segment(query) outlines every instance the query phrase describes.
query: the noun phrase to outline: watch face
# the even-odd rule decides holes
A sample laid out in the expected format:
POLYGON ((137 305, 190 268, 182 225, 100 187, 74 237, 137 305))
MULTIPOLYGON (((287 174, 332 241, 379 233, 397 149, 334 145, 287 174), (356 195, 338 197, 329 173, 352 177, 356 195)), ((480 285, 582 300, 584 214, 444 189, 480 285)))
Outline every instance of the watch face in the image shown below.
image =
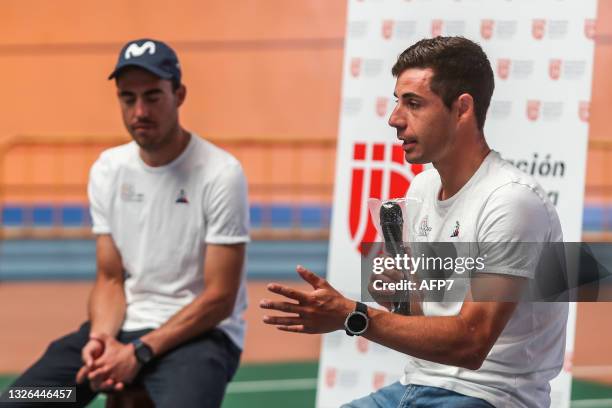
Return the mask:
POLYGON ((153 357, 151 349, 146 345, 141 343, 141 344, 136 347, 136 356, 139 361, 140 362, 144 364, 148 363, 152 358, 153 357))
POLYGON ((359 312, 355 312, 349 316, 347 321, 347 325, 351 332, 356 333, 362 333, 367 327, 367 319, 365 315, 359 312))

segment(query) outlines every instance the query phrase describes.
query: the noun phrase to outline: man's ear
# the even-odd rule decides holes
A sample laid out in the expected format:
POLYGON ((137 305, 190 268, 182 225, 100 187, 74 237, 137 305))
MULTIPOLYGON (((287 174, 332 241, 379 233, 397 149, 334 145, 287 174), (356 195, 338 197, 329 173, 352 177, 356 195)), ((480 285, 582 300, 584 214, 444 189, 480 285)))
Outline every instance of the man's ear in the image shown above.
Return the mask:
POLYGON ((176 89, 177 103, 177 108, 181 106, 185 100, 187 91, 185 85, 181 84, 177 90, 176 89))
POLYGON ((457 108, 457 120, 461 121, 465 120, 469 118, 475 117, 474 106, 474 101, 472 95, 465 93, 460 95, 457 99, 455 103, 457 108))

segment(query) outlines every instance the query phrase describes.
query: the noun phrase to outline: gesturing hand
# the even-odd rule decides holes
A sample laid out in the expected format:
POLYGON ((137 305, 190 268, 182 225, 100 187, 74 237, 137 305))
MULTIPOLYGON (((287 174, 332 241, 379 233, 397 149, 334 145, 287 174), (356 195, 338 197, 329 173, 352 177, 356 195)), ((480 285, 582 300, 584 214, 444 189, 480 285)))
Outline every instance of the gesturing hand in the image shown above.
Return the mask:
POLYGON ((262 321, 267 324, 274 325, 280 330, 284 331, 302 333, 326 333, 344 328, 344 321, 347 315, 355 309, 355 303, 342 295, 325 280, 302 266, 297 266, 296 270, 300 277, 312 286, 312 291, 300 291, 287 286, 271 283, 266 287, 269 291, 298 302, 276 301, 265 299, 260 300, 260 308, 267 309, 288 313, 288 315, 264 316, 262 321))

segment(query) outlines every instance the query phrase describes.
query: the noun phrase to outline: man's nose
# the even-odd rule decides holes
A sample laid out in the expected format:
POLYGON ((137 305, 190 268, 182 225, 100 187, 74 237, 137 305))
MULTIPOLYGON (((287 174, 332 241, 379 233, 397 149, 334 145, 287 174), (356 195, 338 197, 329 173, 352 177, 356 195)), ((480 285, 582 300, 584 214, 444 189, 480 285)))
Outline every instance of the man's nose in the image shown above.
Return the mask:
POLYGON ((399 116, 397 105, 392 112, 388 120, 389 127, 390 126, 396 128, 400 128, 405 127, 405 122, 401 116, 400 114, 399 116))
POLYGON ((142 99, 138 98, 135 103, 134 111, 134 115, 138 118, 146 118, 148 115, 148 108, 146 104, 142 99))

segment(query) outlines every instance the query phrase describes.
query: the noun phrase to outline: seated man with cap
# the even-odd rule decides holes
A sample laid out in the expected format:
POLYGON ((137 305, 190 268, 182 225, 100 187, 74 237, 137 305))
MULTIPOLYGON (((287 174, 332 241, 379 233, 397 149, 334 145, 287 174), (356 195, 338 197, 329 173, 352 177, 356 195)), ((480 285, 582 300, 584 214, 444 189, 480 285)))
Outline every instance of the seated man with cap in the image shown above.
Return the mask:
POLYGON ((18 378, 9 389, 32 386, 76 387, 76 403, 69 406, 86 406, 100 391, 117 392, 132 384, 144 386, 155 405, 161 407, 219 407, 227 386, 237 369, 244 339, 243 313, 246 307, 244 266, 245 246, 249 239, 247 188, 241 165, 234 157, 181 126, 178 113, 186 95, 177 54, 167 45, 157 40, 143 39, 130 42, 121 50, 117 64, 109 79, 114 79, 124 124, 133 141, 104 151, 91 168, 88 191, 97 255, 97 275, 88 305, 89 319, 78 330, 52 342, 41 358, 18 378))

